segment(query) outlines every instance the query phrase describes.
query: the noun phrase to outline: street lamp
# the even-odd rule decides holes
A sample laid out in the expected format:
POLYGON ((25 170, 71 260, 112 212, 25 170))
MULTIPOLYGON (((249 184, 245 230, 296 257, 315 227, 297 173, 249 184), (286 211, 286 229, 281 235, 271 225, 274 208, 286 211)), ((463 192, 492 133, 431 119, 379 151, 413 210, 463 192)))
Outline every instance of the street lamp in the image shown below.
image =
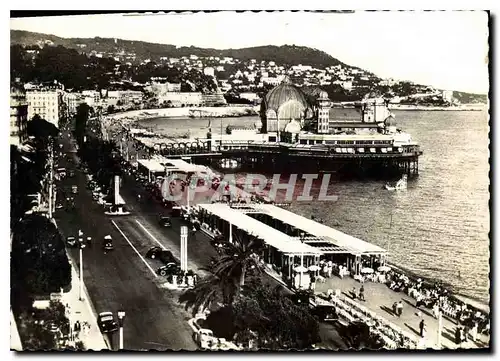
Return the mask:
MULTIPOLYGON (((299 289, 303 288, 302 287, 302 276, 304 265, 303 267, 304 259, 304 254, 302 250, 301 252, 301 265, 300 263, 301 270, 299 280, 299 289)), ((300 239, 303 244, 305 239, 305 234, 306 233, 302 232, 300 234, 300 239)))
POLYGON ((125 315, 125 311, 121 310, 117 312, 119 325, 119 349, 122 350, 123 348, 123 327, 125 315))

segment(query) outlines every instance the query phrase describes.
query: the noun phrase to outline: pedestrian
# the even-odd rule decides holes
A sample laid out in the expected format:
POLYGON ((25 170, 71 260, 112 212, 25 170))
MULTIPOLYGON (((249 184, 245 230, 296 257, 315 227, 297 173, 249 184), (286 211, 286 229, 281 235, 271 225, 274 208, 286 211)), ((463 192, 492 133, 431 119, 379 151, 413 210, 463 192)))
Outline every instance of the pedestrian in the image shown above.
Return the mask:
POLYGON ((435 302, 433 306, 433 316, 437 319, 439 315, 439 307, 438 302, 435 302))
POLYGON ((465 333, 463 328, 460 328, 460 345, 467 340, 465 338, 465 333))
POLYGON ((424 319, 422 319, 419 325, 420 333, 420 337, 424 338, 425 336, 426 331, 426 327, 424 319))
POLYGON ((457 345, 461 345, 461 338, 460 327, 457 327, 455 331, 455 342, 457 345))
POLYGON ((359 293, 359 299, 363 301, 365 301, 364 290, 364 285, 361 285, 361 287, 359 293))
POLYGON ((474 342, 476 342, 478 333, 478 323, 476 322, 475 321, 474 325, 471 330, 471 337, 474 342))
POLYGON ((312 274, 311 277, 310 287, 313 292, 315 290, 316 278, 314 274, 312 274))
POLYGON ((397 313, 398 317, 401 317, 403 309, 403 304, 400 300, 397 304, 397 313))
POLYGON ((351 290, 351 295, 353 299, 354 300, 355 300, 357 295, 356 288, 357 287, 353 287, 352 292, 351 290))

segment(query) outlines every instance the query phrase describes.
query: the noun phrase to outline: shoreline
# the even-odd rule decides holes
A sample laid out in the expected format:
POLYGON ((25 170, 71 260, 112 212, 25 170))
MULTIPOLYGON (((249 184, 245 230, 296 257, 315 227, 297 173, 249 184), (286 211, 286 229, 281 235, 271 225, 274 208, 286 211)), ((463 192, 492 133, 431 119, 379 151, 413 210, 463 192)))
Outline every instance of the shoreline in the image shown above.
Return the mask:
MULTIPOLYGON (((480 310, 488 314, 491 314, 490 303, 491 305, 491 299, 489 303, 486 301, 474 298, 474 297, 465 295, 458 292, 449 284, 434 277, 424 277, 402 265, 394 263, 388 262, 391 267, 395 271, 399 272, 405 275, 409 278, 413 280, 420 278, 427 283, 432 284, 437 281, 442 283, 445 288, 449 291, 450 295, 457 300, 466 304, 473 308, 480 310)), ((130 130, 130 125, 119 122, 119 124, 114 124, 129 130, 130 130)), ((145 139, 141 139, 141 136, 132 135, 132 137, 147 146, 144 142, 145 139)), ((220 173, 219 171, 214 173, 220 173)), ((237 184, 235 186, 239 188, 237 184)))
POLYGON ((393 105, 389 104, 389 110, 394 111, 392 110, 407 111, 479 111, 488 110, 488 104, 474 105, 450 106, 449 107, 437 106, 431 106, 409 105, 393 105))
POLYGON ((145 109, 125 111, 106 115, 106 119, 136 121, 157 118, 191 118, 208 118, 231 117, 253 116, 258 115, 258 108, 254 106, 236 105, 230 105, 232 106, 218 107, 190 107, 174 108, 152 109, 145 109))

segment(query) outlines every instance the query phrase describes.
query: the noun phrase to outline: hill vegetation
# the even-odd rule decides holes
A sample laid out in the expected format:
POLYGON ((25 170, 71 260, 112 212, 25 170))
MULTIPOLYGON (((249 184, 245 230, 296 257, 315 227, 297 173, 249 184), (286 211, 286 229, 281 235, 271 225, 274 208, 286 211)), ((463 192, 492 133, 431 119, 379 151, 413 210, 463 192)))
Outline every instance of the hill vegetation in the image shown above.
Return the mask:
POLYGON ((274 61, 278 64, 286 66, 306 64, 318 67, 333 66, 337 65, 348 66, 337 59, 322 51, 306 47, 293 45, 275 46, 264 46, 236 49, 222 49, 190 47, 178 47, 174 45, 106 38, 63 38, 53 35, 16 30, 11 30, 11 43, 26 46, 45 44, 49 41, 55 46, 61 46, 87 53, 95 52, 112 54, 122 52, 135 54, 135 62, 140 62, 149 59, 156 61, 161 57, 168 57, 179 58, 185 56, 195 55, 203 57, 233 57, 245 62, 251 59, 259 61, 274 61))

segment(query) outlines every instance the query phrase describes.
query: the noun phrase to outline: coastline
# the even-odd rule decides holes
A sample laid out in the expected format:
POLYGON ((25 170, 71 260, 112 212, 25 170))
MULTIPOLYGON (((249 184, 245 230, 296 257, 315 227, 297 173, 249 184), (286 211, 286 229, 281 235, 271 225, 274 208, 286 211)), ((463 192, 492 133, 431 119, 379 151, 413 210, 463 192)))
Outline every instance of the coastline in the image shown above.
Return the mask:
POLYGON ((258 107, 254 106, 238 105, 229 105, 231 106, 219 107, 190 107, 174 108, 152 109, 146 109, 134 110, 111 114, 105 116, 109 119, 134 121, 162 117, 168 118, 187 117, 203 118, 208 117, 236 117, 254 115, 258 114, 258 107))
MULTIPOLYGON (((450 284, 444 283, 442 284, 449 290, 452 297, 474 308, 490 314, 490 304, 486 301, 478 299, 465 295, 457 293, 450 284)), ((430 284, 440 281, 436 278, 428 277, 423 277, 416 272, 409 269, 404 266, 395 263, 389 262, 389 265, 396 271, 403 273, 411 279, 415 280, 419 278, 430 284)), ((168 139, 171 141, 189 141, 189 139, 181 139, 179 138, 175 139, 159 135, 152 137, 142 137, 135 135, 131 136, 144 144, 144 146, 152 148, 153 144, 156 142, 160 142, 163 140, 168 139)), ((129 130, 131 129, 130 125, 121 121, 112 125, 129 130)), ((129 119, 125 117, 131 123, 137 121, 137 119, 129 119)))
POLYGON ((390 103, 389 108, 390 110, 405 111, 481 111, 489 109, 487 104, 472 105, 452 106, 445 107, 441 106, 430 106, 408 105, 391 105, 390 103))

